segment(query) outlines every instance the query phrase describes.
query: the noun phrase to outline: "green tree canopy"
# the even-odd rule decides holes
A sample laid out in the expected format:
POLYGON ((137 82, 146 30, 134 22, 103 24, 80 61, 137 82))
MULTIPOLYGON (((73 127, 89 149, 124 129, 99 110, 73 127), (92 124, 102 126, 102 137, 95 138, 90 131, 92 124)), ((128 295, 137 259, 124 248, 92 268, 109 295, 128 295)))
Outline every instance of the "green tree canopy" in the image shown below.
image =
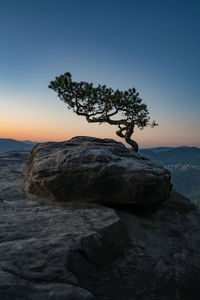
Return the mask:
POLYGON ((134 131, 136 125, 140 130, 147 126, 153 127, 157 125, 155 121, 149 123, 150 119, 147 105, 143 102, 135 88, 131 88, 125 91, 118 90, 114 90, 103 85, 99 85, 95 88, 92 83, 84 82, 85 81, 78 82, 72 81, 72 75, 68 72, 55 78, 55 80, 50 82, 49 88, 50 88, 57 92, 59 98, 66 103, 68 108, 73 110, 77 115, 84 116, 89 123, 106 123, 118 126, 116 134, 125 140, 131 146, 134 151, 138 152, 138 145, 131 137, 134 131))

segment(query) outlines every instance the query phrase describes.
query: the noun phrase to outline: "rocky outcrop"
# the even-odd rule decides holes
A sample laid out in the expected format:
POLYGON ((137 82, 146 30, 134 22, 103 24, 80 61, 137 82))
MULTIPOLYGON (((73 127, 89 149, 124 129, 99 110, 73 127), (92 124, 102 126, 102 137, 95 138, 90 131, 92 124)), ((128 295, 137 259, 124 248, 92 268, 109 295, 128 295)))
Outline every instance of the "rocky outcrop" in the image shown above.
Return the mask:
POLYGON ((17 300, 33 299, 104 300, 195 300, 200 299, 200 212, 189 200, 175 192, 171 192, 170 196, 153 210, 149 209, 136 209, 131 206, 125 206, 115 209, 95 204, 81 203, 56 202, 39 204, 38 202, 27 199, 23 191, 25 177, 24 172, 25 161, 27 153, 12 152, 0 156, 0 299, 17 300))
POLYGON ((75 137, 69 141, 56 143, 45 143, 36 145, 31 152, 27 161, 26 168, 27 179, 26 184, 26 192, 46 200, 63 201, 72 202, 70 201, 89 202, 103 204, 107 203, 114 204, 130 204, 139 207, 153 207, 158 203, 166 199, 171 188, 170 177, 170 173, 165 169, 140 156, 126 148, 123 144, 110 139, 102 139, 87 137, 75 137))
POLYGON ((1 227, 0 232, 0 299, 11 299, 15 300, 28 299, 31 294, 32 299, 96 299, 92 293, 86 288, 82 288, 77 277, 73 273, 68 265, 70 263, 69 256, 73 259, 76 254, 79 254, 90 262, 95 264, 104 265, 109 263, 122 255, 124 250, 129 246, 130 242, 127 230, 114 210, 109 208, 96 206, 84 207, 71 207, 47 205, 39 205, 26 199, 23 192, 24 180, 24 169, 27 153, 10 152, 0 156, 0 167, 2 171, 0 174, 0 212, 1 216, 0 223, 1 227))
POLYGON ((93 292, 97 299, 136 300, 148 299, 149 300, 193 300, 200 299, 200 285, 199 287, 200 274, 200 214, 192 203, 178 193, 173 192, 167 200, 155 211, 142 211, 136 214, 129 210, 117 210, 117 213, 128 231, 131 242, 130 246, 125 250, 123 255, 108 263, 101 265, 93 263, 79 253, 75 252, 70 256, 68 266, 73 273, 78 277, 83 286, 93 292))

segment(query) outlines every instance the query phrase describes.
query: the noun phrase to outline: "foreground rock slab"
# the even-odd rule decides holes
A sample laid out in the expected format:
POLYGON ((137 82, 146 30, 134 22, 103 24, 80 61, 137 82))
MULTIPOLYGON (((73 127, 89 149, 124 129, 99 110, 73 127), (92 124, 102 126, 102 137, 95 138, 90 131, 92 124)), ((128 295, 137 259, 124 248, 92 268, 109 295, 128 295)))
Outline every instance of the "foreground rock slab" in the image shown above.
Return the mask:
POLYGON ((75 137, 69 141, 56 143, 45 143, 36 145, 31 152, 27 160, 26 169, 27 178, 26 183, 26 192, 30 194, 47 200, 72 202, 70 201, 89 202, 103 204, 108 203, 113 204, 130 204, 143 207, 153 206, 166 199, 171 188, 170 177, 170 173, 161 166, 157 165, 129 150, 123 144, 110 139, 102 139, 87 137, 75 137))
POLYGON ((195 300, 200 299, 200 212, 190 201, 179 194, 174 192, 154 210, 142 209, 134 210, 132 206, 115 210, 111 208, 94 205, 67 205, 62 203, 42 204, 27 199, 23 191, 25 177, 24 173, 25 161, 28 153, 22 152, 12 152, 0 156, 0 299, 13 300, 37 299, 98 300, 140 300, 144 299, 153 300, 195 300))
POLYGON ((25 176, 24 175, 25 160, 27 156, 26 152, 12 152, 0 155, 0 198, 1 196, 0 208, 0 299, 29 299, 29 295, 32 299, 95 299, 92 293, 86 288, 82 288, 77 277, 73 273, 68 266, 70 264, 69 257, 73 257, 73 253, 77 253, 89 259, 91 263, 105 264, 113 260, 122 255, 123 251, 130 243, 127 230, 113 209, 101 207, 94 207, 87 208, 46 205, 39 205, 26 199, 23 190, 25 176))

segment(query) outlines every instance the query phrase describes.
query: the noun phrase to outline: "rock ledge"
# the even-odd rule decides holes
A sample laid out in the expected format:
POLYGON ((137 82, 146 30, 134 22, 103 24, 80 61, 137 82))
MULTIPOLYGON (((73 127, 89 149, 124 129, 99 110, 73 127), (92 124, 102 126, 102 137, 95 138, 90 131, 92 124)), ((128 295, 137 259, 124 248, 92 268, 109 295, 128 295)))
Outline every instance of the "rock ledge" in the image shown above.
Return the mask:
POLYGON ((27 193, 31 194, 43 199, 57 201, 68 201, 91 202, 101 204, 109 203, 112 204, 129 204, 142 207, 153 206, 158 203, 164 201, 167 197, 171 188, 170 177, 170 173, 161 166, 155 164, 131 151, 121 143, 110 139, 101 139, 89 137, 75 137, 68 141, 64 142, 49 142, 36 145, 31 152, 28 158, 26 166, 26 173, 27 177, 25 189, 27 193))

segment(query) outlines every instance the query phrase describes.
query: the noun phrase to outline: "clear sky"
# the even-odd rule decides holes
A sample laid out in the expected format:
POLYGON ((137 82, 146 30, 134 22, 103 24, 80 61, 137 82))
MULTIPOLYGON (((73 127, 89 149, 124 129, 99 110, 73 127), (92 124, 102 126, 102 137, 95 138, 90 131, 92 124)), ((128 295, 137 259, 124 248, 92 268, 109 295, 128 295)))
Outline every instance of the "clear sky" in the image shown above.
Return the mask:
POLYGON ((58 140, 65 140, 77 135, 84 135, 114 138, 119 140, 115 134, 115 127, 108 125, 88 124, 85 119, 69 111, 52 90, 48 89, 49 82, 56 76, 68 71, 72 73, 73 80, 105 84, 113 88, 126 89, 134 86, 139 92, 144 101, 148 106, 152 120, 155 119, 159 123, 159 127, 153 129, 149 128, 135 132, 135 138, 141 147, 191 145, 200 146, 200 10, 200 1, 196 0, 150 0, 116 0, 73 0, 0 0, 0 138, 28 139, 37 141, 58 140))

